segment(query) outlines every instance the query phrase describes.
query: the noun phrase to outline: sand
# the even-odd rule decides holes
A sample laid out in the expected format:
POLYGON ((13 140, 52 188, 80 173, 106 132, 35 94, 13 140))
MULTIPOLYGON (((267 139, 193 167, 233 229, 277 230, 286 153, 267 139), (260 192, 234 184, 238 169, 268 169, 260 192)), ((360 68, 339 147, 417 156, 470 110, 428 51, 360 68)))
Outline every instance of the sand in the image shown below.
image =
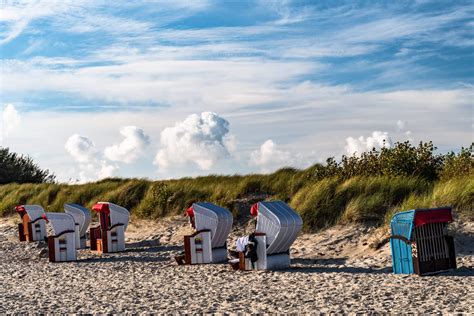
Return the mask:
MULTIPOLYGON (((474 313, 474 223, 455 224, 458 270, 427 277, 392 274, 389 245, 385 244, 376 251, 373 246, 387 235, 385 231, 361 225, 340 226, 315 234, 302 234, 292 248, 292 268, 284 271, 232 271, 224 264, 193 266, 177 266, 171 258, 181 250, 182 236, 189 230, 182 218, 171 218, 150 224, 140 221, 132 222, 127 233, 127 251, 123 253, 99 255, 80 249, 77 263, 48 263, 46 246, 38 243, 21 243, 16 240, 16 219, 0 218, 0 285, 1 290, 0 313, 36 312, 79 313, 171 312, 190 313, 271 313, 360 312, 364 313, 381 312, 404 313, 412 312, 441 313, 474 313)), ((234 239, 244 230, 238 227, 230 238, 234 239)))

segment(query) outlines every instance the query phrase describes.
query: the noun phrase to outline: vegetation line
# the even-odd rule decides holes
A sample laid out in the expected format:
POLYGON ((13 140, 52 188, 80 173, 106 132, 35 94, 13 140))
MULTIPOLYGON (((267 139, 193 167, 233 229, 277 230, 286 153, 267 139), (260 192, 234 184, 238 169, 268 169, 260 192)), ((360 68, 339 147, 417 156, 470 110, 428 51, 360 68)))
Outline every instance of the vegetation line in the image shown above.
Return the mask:
MULTIPOLYGON (((99 200, 114 202, 131 210, 133 216, 140 218, 156 218, 180 213, 194 201, 209 201, 229 208, 238 220, 246 217, 251 204, 261 199, 279 199, 287 202, 302 215, 306 232, 341 223, 372 221, 381 224, 387 223, 394 211, 451 205, 459 217, 474 221, 474 160, 472 156, 473 145, 468 148, 462 148, 459 153, 437 154, 432 143, 420 143, 417 147, 405 142, 396 144, 392 149, 385 148, 365 153, 358 157, 342 157, 339 162, 330 157, 325 164, 316 164, 304 170, 285 168, 268 175, 222 176, 217 175, 161 181, 152 181, 141 179, 106 179, 97 182, 78 185, 56 184, 48 173, 41 183, 11 183, 0 185, 0 215, 12 214, 15 204, 40 204, 50 211, 62 211, 63 203, 77 203, 90 207, 99 200)), ((0 155, 0 182, 4 174, 0 155)))

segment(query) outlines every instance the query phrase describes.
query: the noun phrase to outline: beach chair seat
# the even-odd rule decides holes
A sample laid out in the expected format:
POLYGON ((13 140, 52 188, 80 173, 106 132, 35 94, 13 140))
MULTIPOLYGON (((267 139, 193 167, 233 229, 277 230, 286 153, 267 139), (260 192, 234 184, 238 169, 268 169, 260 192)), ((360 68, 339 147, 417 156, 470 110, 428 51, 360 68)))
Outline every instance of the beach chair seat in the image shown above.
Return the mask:
POLYGON ((109 202, 99 202, 91 209, 99 213, 100 225, 96 227, 92 227, 90 230, 90 246, 91 250, 101 253, 108 253, 125 251, 125 232, 128 225, 130 215, 127 209, 109 202))
MULTIPOLYGON (((290 255, 289 250, 302 228, 303 222, 300 216, 284 202, 280 201, 272 201, 270 202, 259 202, 253 205, 251 209, 251 214, 257 217, 256 231, 254 236, 257 243, 256 250, 258 259, 254 262, 249 258, 245 257, 244 252, 239 251, 238 270, 271 270, 284 269, 290 267, 290 255)), ((237 260, 230 262, 233 268, 237 269, 237 260)))
POLYGON ((45 213, 43 208, 38 205, 23 205, 15 207, 16 212, 20 215, 21 221, 18 225, 18 236, 20 241, 26 241, 30 242, 37 241, 43 241, 46 235, 46 223, 43 217, 45 213))
POLYGON ((58 262, 75 261, 77 258, 75 225, 74 219, 70 214, 62 213, 51 213, 49 212, 44 215, 44 218, 51 227, 54 233, 55 234, 47 237, 48 244, 49 262, 58 262))
POLYGON ((185 259, 185 264, 199 264, 210 263, 212 262, 211 239, 211 230, 200 230, 191 235, 184 237, 185 259))

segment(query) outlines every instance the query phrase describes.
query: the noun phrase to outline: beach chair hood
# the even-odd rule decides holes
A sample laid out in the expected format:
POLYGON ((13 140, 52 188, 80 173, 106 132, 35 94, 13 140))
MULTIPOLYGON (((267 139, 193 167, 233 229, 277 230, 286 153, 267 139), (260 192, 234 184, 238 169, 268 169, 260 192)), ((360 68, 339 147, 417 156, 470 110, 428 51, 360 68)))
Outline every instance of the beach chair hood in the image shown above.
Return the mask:
POLYGON ((65 203, 64 208, 65 213, 69 214, 74 218, 75 224, 79 224, 79 228, 80 236, 84 236, 86 233, 89 226, 91 222, 91 216, 90 211, 86 208, 80 205, 76 204, 66 204, 65 203))
POLYGON ((53 230, 54 234, 57 236, 67 232, 74 233, 75 226, 75 222, 73 216, 69 214, 63 213, 56 213, 48 212, 43 215, 43 218, 46 220, 53 230))
POLYGON ((273 201, 269 202, 259 202, 252 207, 251 211, 252 215, 257 216, 257 222, 256 231, 262 233, 266 233, 267 247, 267 254, 274 254, 288 251, 290 247, 296 239, 302 228, 303 222, 299 214, 282 201, 273 201))
POLYGON ((392 217, 391 224, 392 234, 404 237, 408 240, 412 240, 412 236, 414 227, 418 227, 426 224, 435 223, 440 223, 444 222, 448 223, 453 221, 452 212, 451 208, 447 207, 431 209, 418 209, 401 212, 396 214, 392 217))
POLYGON ((212 248, 217 248, 224 247, 228 236, 231 230, 233 221, 233 217, 231 212, 224 208, 208 202, 201 202, 192 204, 192 212, 188 208, 187 215, 194 214, 195 227, 196 231, 208 229, 211 230, 211 237, 212 241, 211 244, 212 248))
MULTIPOLYGON (((108 223, 109 227, 105 227, 107 229, 116 225, 120 224, 124 224, 124 230, 126 230, 128 225, 130 214, 128 210, 118 205, 108 202, 99 202, 93 206, 93 210, 105 215, 109 215, 110 223, 108 223)), ((101 220, 101 225, 105 224, 101 220)))
POLYGON ((18 206, 14 209, 21 215, 26 213, 30 219, 30 221, 34 221, 42 217, 45 213, 44 209, 39 205, 20 205, 22 206, 18 206))

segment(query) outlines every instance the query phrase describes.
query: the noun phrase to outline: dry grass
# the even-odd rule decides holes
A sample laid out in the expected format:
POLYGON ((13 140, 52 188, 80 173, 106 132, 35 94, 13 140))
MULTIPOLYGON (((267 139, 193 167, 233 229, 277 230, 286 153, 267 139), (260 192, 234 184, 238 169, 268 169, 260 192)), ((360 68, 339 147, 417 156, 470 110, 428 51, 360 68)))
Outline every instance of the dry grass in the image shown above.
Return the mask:
POLYGON ((460 216, 474 220, 473 208, 474 202, 474 180, 470 177, 459 177, 444 181, 433 181, 404 177, 355 177, 345 180, 338 177, 331 177, 316 181, 305 177, 305 171, 287 168, 268 175, 226 176, 211 176, 162 181, 151 181, 140 179, 108 179, 97 182, 80 185, 52 184, 10 184, 0 186, 0 211, 2 215, 11 214, 15 205, 24 204, 40 204, 49 211, 62 211, 63 203, 77 203, 90 207, 98 201, 110 201, 127 207, 135 218, 155 218, 179 214, 193 202, 205 200, 228 207, 236 217, 246 217, 248 213, 248 203, 262 196, 286 201, 302 215, 306 231, 314 230, 340 223, 372 221, 382 224, 388 222, 394 212, 416 208, 452 205, 460 216))

